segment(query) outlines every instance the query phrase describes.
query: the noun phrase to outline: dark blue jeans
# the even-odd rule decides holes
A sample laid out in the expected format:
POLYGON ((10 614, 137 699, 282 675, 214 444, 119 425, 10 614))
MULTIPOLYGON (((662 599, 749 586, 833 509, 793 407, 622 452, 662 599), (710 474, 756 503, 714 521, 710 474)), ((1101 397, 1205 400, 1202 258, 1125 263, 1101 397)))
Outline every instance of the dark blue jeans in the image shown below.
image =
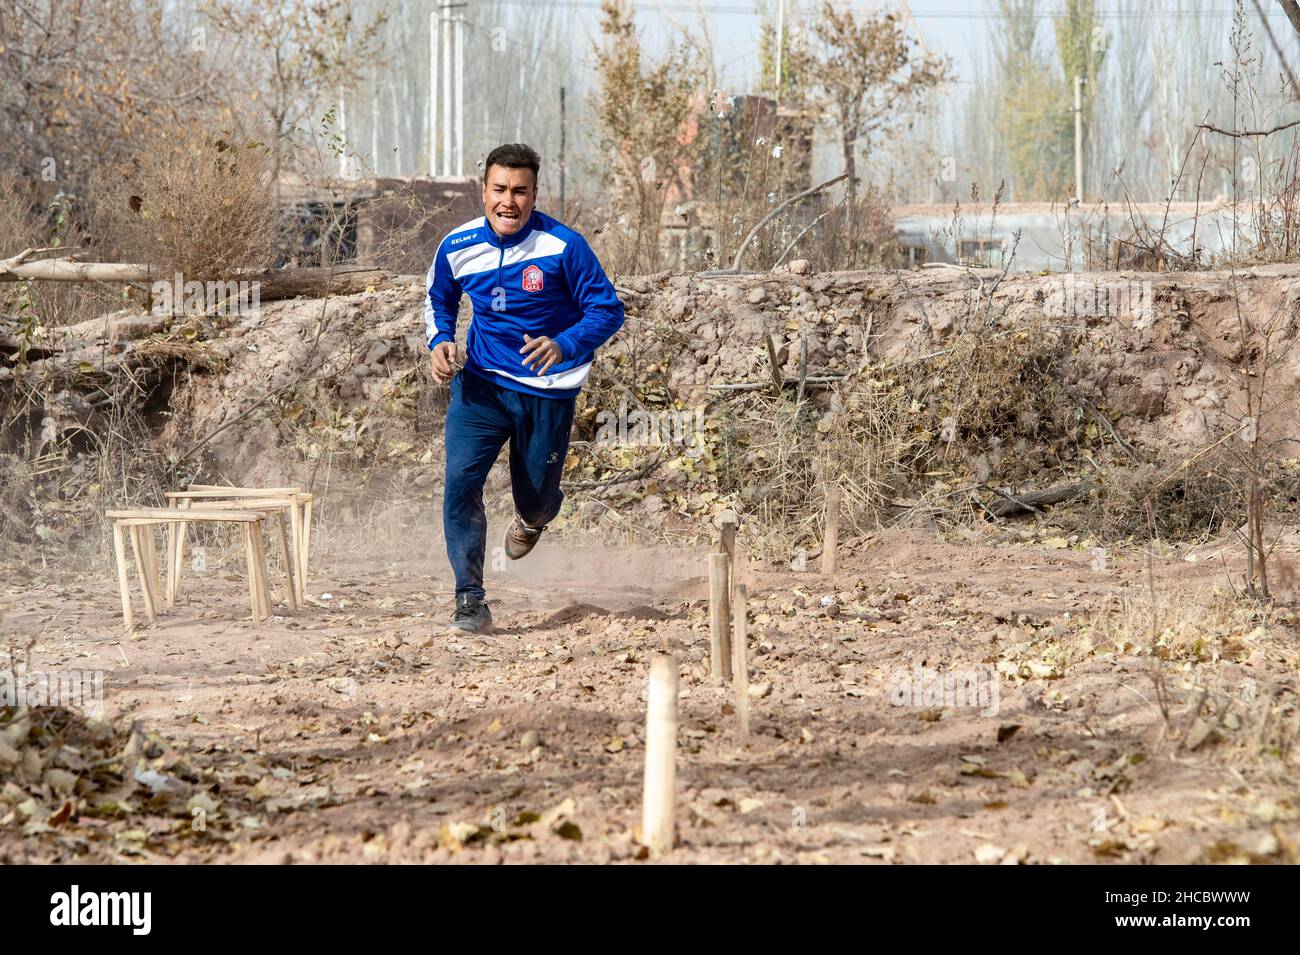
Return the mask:
POLYGON ((514 506, 520 518, 531 527, 544 526, 559 513, 564 496, 560 486, 574 415, 576 398, 548 398, 511 390, 464 369, 453 378, 445 428, 444 531, 448 557, 454 572, 456 595, 469 594, 480 600, 484 599, 483 577, 487 524, 482 492, 485 480, 507 439, 511 443, 509 460, 514 506))

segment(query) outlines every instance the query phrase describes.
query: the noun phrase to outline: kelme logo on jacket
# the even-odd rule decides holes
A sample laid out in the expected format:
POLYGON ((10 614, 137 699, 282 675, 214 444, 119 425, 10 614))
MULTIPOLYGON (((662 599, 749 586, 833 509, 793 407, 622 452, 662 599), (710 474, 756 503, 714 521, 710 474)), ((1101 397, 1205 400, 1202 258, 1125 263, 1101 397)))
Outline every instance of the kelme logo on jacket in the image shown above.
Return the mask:
POLYGON ((522 288, 528 292, 537 292, 542 290, 543 286, 543 274, 540 268, 534 265, 530 265, 522 272, 522 288))

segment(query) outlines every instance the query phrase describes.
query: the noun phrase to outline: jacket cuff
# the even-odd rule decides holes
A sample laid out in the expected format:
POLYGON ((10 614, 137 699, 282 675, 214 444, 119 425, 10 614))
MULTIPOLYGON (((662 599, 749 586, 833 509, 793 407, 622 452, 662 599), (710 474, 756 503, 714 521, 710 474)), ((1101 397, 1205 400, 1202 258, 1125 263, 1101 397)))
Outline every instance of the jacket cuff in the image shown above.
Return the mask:
POLYGON ((430 351, 439 344, 446 342, 454 342, 454 336, 445 332, 440 332, 431 339, 428 343, 428 348, 430 351))

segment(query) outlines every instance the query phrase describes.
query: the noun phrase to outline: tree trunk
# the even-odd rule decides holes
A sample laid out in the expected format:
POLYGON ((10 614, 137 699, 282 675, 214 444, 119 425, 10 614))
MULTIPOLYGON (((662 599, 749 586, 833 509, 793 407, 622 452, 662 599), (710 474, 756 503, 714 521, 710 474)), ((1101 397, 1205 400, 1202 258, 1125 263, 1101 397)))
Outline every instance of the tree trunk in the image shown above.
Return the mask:
MULTIPOLYGON (((232 273, 216 281, 257 283, 259 301, 264 302, 297 297, 318 297, 359 293, 370 287, 388 287, 394 275, 388 270, 359 264, 346 264, 339 266, 232 273)), ((83 263, 65 259, 45 259, 11 266, 0 274, 0 281, 14 282, 22 280, 127 283, 150 283, 171 280, 160 275, 157 268, 142 264, 83 263)), ((182 299, 176 303, 179 309, 182 299)))

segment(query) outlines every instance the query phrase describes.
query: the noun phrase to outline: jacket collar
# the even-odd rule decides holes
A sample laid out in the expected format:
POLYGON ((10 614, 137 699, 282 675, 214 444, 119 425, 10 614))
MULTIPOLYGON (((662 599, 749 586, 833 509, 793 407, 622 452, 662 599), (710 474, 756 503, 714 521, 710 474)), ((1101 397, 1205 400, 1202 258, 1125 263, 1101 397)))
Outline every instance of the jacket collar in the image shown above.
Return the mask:
POLYGON ((511 235, 503 237, 497 234, 492 226, 489 215, 485 212, 484 224, 486 229, 486 238, 489 243, 498 247, 508 248, 518 244, 525 239, 539 224, 538 212, 535 207, 521 229, 511 235))

